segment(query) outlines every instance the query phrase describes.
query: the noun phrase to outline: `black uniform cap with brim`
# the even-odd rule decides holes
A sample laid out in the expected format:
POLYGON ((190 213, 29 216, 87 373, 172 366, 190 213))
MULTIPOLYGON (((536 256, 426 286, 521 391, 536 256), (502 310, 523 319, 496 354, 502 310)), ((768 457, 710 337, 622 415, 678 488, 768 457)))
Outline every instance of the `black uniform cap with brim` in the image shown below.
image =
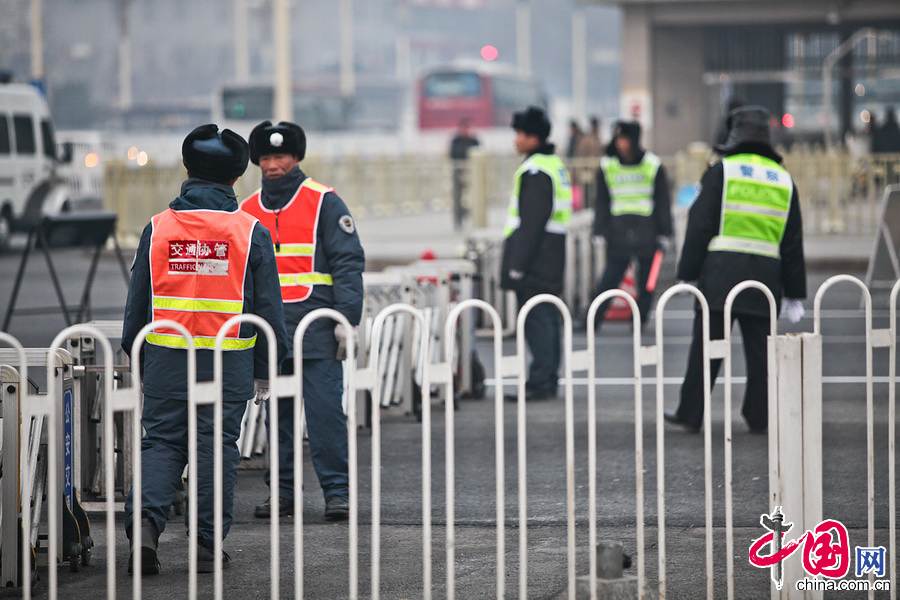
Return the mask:
POLYGON ((232 180, 240 177, 247 170, 249 150, 247 142, 238 134, 228 129, 219 132, 217 124, 206 124, 196 128, 187 135, 182 144, 183 163, 191 176, 215 182, 232 180))
POLYGON ((529 106, 526 110, 514 113, 511 125, 514 130, 521 131, 529 135, 534 135, 543 141, 548 138, 551 130, 551 124, 545 112, 541 108, 533 106, 529 106))
POLYGON ((782 158, 775 150, 772 144, 769 124, 770 114, 768 110, 761 106, 741 106, 731 111, 727 119, 728 133, 724 143, 713 146, 715 150, 725 155, 729 155, 741 150, 772 156, 777 162, 781 162, 782 158))
POLYGON ((259 165, 260 157, 272 154, 289 154, 295 156, 300 161, 304 160, 306 149, 306 138, 305 133, 301 127, 294 123, 283 121, 274 126, 271 121, 266 120, 255 127, 252 131, 249 138, 250 150, 250 159, 255 165, 259 165))

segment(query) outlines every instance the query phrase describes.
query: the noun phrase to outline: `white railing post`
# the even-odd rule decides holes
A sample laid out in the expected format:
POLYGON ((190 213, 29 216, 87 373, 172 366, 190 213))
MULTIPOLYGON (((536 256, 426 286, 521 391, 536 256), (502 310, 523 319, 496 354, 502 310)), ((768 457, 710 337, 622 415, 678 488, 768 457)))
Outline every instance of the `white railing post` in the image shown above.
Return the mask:
POLYGON ((889 504, 889 545, 890 567, 890 580, 895 583, 891 587, 891 600, 896 600, 897 595, 896 586, 897 582, 896 537, 896 438, 896 397, 897 323, 897 303, 900 292, 900 279, 892 287, 890 295, 889 318, 889 335, 890 339, 889 354, 889 403, 888 426, 889 504))
MULTIPOLYGON (((213 426, 214 548, 214 596, 217 600, 223 597, 222 555, 223 551, 223 450, 222 446, 223 426, 223 345, 228 331, 245 323, 253 325, 265 335, 267 348, 267 367, 271 391, 270 404, 272 411, 269 416, 274 426, 270 426, 271 437, 269 451, 271 482, 278 482, 278 392, 282 391, 277 376, 278 366, 275 334, 271 325, 264 319, 252 313, 243 313, 229 318, 218 331, 213 352, 213 379, 211 383, 196 384, 195 403, 189 401, 194 424, 188 435, 194 439, 194 454, 189 460, 189 464, 197 465, 196 448, 196 414, 197 404, 213 404, 213 426)), ((280 557, 278 539, 279 512, 277 486, 273 485, 269 487, 271 492, 270 549, 271 553, 270 576, 270 595, 273 600, 279 599, 279 575, 280 557)), ((189 487, 195 507, 199 483, 199 473, 191 473, 197 482, 189 487)), ((193 538, 196 534, 197 524, 197 514, 195 509, 191 514, 191 533, 193 538)), ((197 539, 191 539, 192 558, 197 551, 197 539)))
MULTIPOLYGON (((496 309, 485 301, 478 299, 469 299, 461 302, 451 309, 445 322, 445 362, 431 366, 434 372, 432 381, 446 386, 448 405, 445 410, 445 477, 447 516, 446 550, 447 598, 455 598, 455 422, 453 404, 454 398, 453 377, 451 365, 456 338, 457 320, 463 321, 463 337, 469 330, 469 319, 460 319, 461 314, 468 309, 480 309, 486 312, 491 319, 493 330, 493 357, 498 382, 502 382, 501 366, 502 358, 502 320, 496 309)), ((503 398, 502 383, 495 386, 494 405, 496 520, 496 562, 496 598, 505 598, 505 492, 503 398)))
POLYGON ((519 501, 519 558, 520 562, 519 597, 527 598, 527 469, 526 446, 525 373, 525 344, 524 329, 527 316, 537 304, 548 303, 555 305, 562 315, 564 336, 563 341, 565 397, 566 476, 567 516, 567 571, 568 593, 570 600, 575 599, 575 533, 574 510, 574 422, 572 372, 572 320, 568 309, 562 299, 552 294, 539 294, 527 300, 520 309, 517 319, 516 330, 516 358, 518 366, 518 385, 517 418, 519 501))
MULTIPOLYGON (((894 342, 894 338, 886 339, 890 332, 885 333, 884 330, 873 331, 872 322, 872 301, 871 294, 865 284, 857 278, 849 275, 837 275, 831 277, 821 285, 815 297, 814 308, 814 333, 821 336, 821 302, 825 292, 835 283, 846 282, 856 285, 861 290, 865 304, 866 367, 866 424, 867 446, 867 526, 868 533, 867 542, 869 547, 874 547, 874 507, 875 503, 874 490, 874 411, 873 388, 873 347, 890 347, 894 342)), ((869 575, 870 590, 868 598, 874 598, 874 573, 870 570, 869 575)), ((892 298, 894 293, 892 289, 892 298)))
MULTIPOLYGON (((378 373, 380 349, 378 344, 386 318, 396 313, 404 313, 414 318, 423 334, 427 333, 427 325, 422 312, 407 304, 393 304, 380 311, 375 317, 372 328, 372 341, 367 368, 358 373, 357 385, 359 389, 371 389, 372 437, 372 501, 371 584, 370 597, 374 600, 380 599, 380 580, 381 460, 381 432, 380 421, 381 399, 381 383, 378 373)), ((423 472, 423 598, 431 599, 431 443, 431 411, 429 394, 430 384, 430 369, 426 358, 422 364, 426 365, 422 375, 422 429, 423 433, 422 448, 423 472)), ((429 337, 424 334, 418 351, 425 357, 429 357, 429 337)), ((452 410, 452 404, 446 410, 452 410)))
MULTIPOLYGON (((196 411, 191 422, 192 408, 196 408, 192 401, 196 379, 196 356, 192 337, 184 325, 172 320, 158 320, 145 325, 137 334, 132 344, 131 357, 132 388, 112 390, 112 355, 106 353, 109 344, 105 337, 100 341, 104 346, 104 359, 109 361, 110 371, 104 377, 104 391, 106 400, 104 408, 104 462, 107 539, 107 578, 108 600, 115 600, 115 549, 114 534, 115 528, 114 485, 115 481, 113 431, 114 413, 119 410, 132 412, 133 443, 132 448, 133 473, 132 482, 132 547, 133 599, 141 599, 142 561, 142 507, 141 428, 142 392, 140 355, 148 334, 160 327, 175 329, 186 341, 187 363, 188 429, 189 464, 196 465, 196 411), (193 442, 193 456, 190 450, 193 442)), ((189 507, 191 523, 189 534, 192 546, 189 550, 189 597, 197 598, 196 557, 196 546, 197 506, 196 485, 190 485, 189 507)))
POLYGON ((709 337, 709 308, 705 296, 693 285, 682 283, 671 287, 664 292, 657 303, 656 312, 656 345, 657 359, 656 363, 657 429, 657 497, 659 549, 658 554, 659 579, 658 584, 659 598, 666 598, 665 508, 664 417, 664 354, 663 350, 664 312, 665 306, 672 297, 682 292, 687 292, 693 295, 700 305, 702 322, 704 413, 703 427, 704 441, 706 532, 706 569, 707 597, 712 600, 713 595, 712 479, 711 426, 711 388, 710 359, 713 353, 709 337))
POLYGON ((724 354, 724 416, 725 460, 724 464, 725 474, 726 569, 727 595, 729 599, 734 598, 734 566, 733 513, 732 422, 731 418, 732 402, 732 362, 733 354, 731 349, 732 307, 738 295, 748 289, 756 289, 763 293, 768 301, 770 324, 770 338, 767 344, 768 370, 773 371, 773 357, 769 351, 773 348, 774 338, 777 333, 777 319, 775 299, 770 289, 759 281, 747 280, 736 285, 727 295, 724 306, 724 342, 721 348, 724 354))
MULTIPOLYGON (((303 520, 302 485, 303 461, 302 456, 303 440, 301 424, 305 410, 305 401, 303 397, 303 339, 308 328, 315 320, 324 318, 331 319, 344 326, 347 332, 355 330, 345 315, 332 308, 320 308, 311 311, 302 318, 295 331, 293 343, 294 376, 277 378, 281 384, 293 385, 296 390, 296 401, 293 413, 294 487, 294 571, 295 577, 294 598, 303 598, 303 520)), ((349 521, 349 598, 355 600, 358 596, 358 481, 356 423, 356 402, 352 400, 355 396, 356 337, 349 334, 347 341, 347 357, 345 363, 349 369, 344 378, 346 388, 344 395, 347 399, 348 463, 348 481, 350 510, 349 521)), ((274 511, 272 522, 278 521, 274 511)), ((276 391, 284 386, 277 384, 276 391)), ((275 481, 274 472, 270 481, 275 481)))
POLYGON ((591 600, 597 600, 597 517, 596 512, 597 490, 596 475, 597 471, 596 428, 596 322, 596 315, 601 305, 615 297, 622 298, 630 307, 632 318, 632 327, 635 427, 636 521, 636 542, 639 598, 646 598, 645 582, 644 525, 643 440, 642 373, 642 365, 655 363, 649 352, 644 352, 641 343, 640 311, 634 298, 624 290, 614 289, 603 292, 592 301, 587 311, 587 345, 586 364, 588 375, 588 420, 589 522, 589 572, 591 600))

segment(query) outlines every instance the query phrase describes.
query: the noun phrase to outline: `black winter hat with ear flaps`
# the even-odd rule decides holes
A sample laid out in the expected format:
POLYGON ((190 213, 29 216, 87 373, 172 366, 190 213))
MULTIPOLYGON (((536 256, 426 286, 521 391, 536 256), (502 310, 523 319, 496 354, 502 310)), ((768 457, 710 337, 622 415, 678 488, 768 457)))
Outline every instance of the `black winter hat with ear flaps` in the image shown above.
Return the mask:
POLYGON ((260 157, 270 154, 289 154, 295 156, 301 161, 305 158, 306 146, 306 138, 305 133, 301 127, 294 123, 281 121, 275 126, 268 120, 262 122, 254 128, 249 137, 250 151, 250 160, 258 166, 260 157))
POLYGON ((781 163, 781 156, 774 150, 771 140, 771 134, 769 124, 770 114, 768 110, 761 106, 741 106, 731 111, 727 119, 728 133, 724 142, 713 147, 722 154, 730 154, 739 148, 763 148, 781 163))
POLYGON ((206 124, 196 128, 187 135, 182 144, 183 164, 192 176, 211 181, 226 181, 240 177, 247 169, 249 149, 247 142, 239 135, 228 129, 218 132, 218 126, 214 124, 206 124))
POLYGON ((542 140, 546 140, 550 133, 551 129, 551 124, 545 112, 540 108, 534 106, 530 106, 524 111, 514 113, 511 125, 513 129, 521 131, 527 134, 536 136, 542 140))

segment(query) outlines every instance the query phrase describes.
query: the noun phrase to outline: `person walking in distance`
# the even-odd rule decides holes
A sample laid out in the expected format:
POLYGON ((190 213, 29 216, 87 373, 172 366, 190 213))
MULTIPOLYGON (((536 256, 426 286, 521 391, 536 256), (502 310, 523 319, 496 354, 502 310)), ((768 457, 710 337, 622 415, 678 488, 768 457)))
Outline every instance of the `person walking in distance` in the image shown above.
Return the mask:
MULTIPOLYGON (((732 111, 728 118, 729 132, 724 143, 715 147, 724 157, 708 169, 701 179, 699 192, 690 210, 684 244, 677 270, 678 279, 694 282, 708 301, 710 339, 723 339, 725 326, 731 327, 735 319, 740 326, 747 369, 747 378, 742 413, 751 432, 766 432, 768 425, 767 340, 770 329, 770 307, 760 290, 747 290, 738 295, 733 304, 730 323, 724 324, 724 306, 727 295, 734 286, 746 280, 756 280, 768 287, 785 316, 792 322, 799 321, 804 312, 801 300, 807 296, 801 213, 797 189, 771 142, 768 110, 758 106, 743 106, 732 111)), ((674 413, 665 412, 665 419, 692 432, 700 431, 704 412, 702 312, 696 305, 692 341, 678 408, 674 413)), ((722 360, 711 360, 711 385, 715 380, 722 360)))
MULTIPOLYGON (((638 268, 636 280, 637 298, 641 327, 647 322, 654 293, 648 289, 648 278, 657 249, 667 251, 671 245, 672 225, 669 187, 665 169, 657 155, 643 149, 640 144, 641 129, 638 122, 619 122, 615 126, 612 139, 600 164, 596 179, 596 212, 594 224, 594 236, 606 242, 606 266, 595 291, 595 296, 619 286, 623 276, 633 259, 637 260, 638 268)), ((596 325, 600 325, 612 301, 605 301, 596 312, 596 325)))
MULTIPOLYGON (((365 258, 354 221, 346 205, 333 189, 312 179, 299 166, 306 153, 306 135, 296 123, 263 121, 250 134, 250 161, 259 165, 262 173, 262 187, 241 203, 241 209, 257 218, 272 231, 287 328, 292 338, 301 319, 315 308, 332 308, 343 314, 354 327, 359 324, 362 310, 365 258)), ((303 340, 303 397, 311 457, 325 500, 324 516, 328 520, 345 520, 349 513, 348 464, 348 433, 342 405, 343 373, 341 360, 345 359, 347 338, 355 333, 328 319, 318 319, 309 326, 303 340)), ((300 409, 289 402, 279 402, 277 416, 269 414, 269 427, 276 423, 279 428, 279 471, 276 484, 272 484, 269 470, 265 475, 266 484, 278 486, 280 516, 293 515, 294 469, 293 436, 302 434, 293 430, 293 411, 300 409)), ((255 517, 268 518, 273 515, 268 498, 255 508, 255 517)), ((293 374, 293 360, 283 363, 283 374, 293 374)), ((268 400, 268 388, 258 389, 257 400, 268 400)))
MULTIPOLYGON (((196 354, 198 381, 212 380, 213 373, 213 350, 217 333, 227 320, 239 314, 255 314, 266 320, 274 330, 279 361, 287 355, 289 347, 271 238, 268 230, 249 214, 239 211, 232 185, 248 166, 248 143, 235 133, 210 124, 193 129, 183 141, 182 154, 188 177, 167 210, 154 216, 143 232, 135 256, 124 316, 122 346, 129 355, 138 332, 150 321, 168 319, 182 324, 191 334, 196 354)), ((159 574, 158 543, 188 459, 187 342, 175 329, 159 328, 148 335, 140 356, 130 356, 141 363, 143 400, 141 454, 142 483, 140 516, 134 514, 133 489, 125 504, 125 532, 130 541, 136 519, 141 529, 141 573, 159 574)), ((222 455, 223 459, 223 536, 227 535, 232 522, 233 500, 239 457, 237 442, 247 401, 254 396, 253 378, 268 378, 267 342, 257 343, 257 329, 245 323, 228 331, 223 343, 222 455)), ((191 465, 191 485, 198 487, 198 572, 214 571, 213 406, 203 405, 197 408, 198 465, 191 465)), ((230 565, 230 555, 222 554, 223 568, 230 565)))

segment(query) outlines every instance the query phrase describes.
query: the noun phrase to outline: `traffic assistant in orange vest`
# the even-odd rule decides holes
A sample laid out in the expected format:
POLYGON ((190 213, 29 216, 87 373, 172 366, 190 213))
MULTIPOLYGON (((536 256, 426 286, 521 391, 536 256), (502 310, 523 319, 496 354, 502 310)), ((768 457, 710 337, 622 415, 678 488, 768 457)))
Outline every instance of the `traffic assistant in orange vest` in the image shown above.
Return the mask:
MULTIPOLYGON (((181 152, 188 174, 179 196, 144 229, 135 257, 123 324, 123 348, 130 354, 138 332, 150 321, 165 319, 177 321, 189 331, 197 352, 197 379, 212 380, 213 349, 216 335, 228 319, 243 313, 257 314, 274 328, 279 361, 287 355, 289 347, 271 235, 253 216, 239 210, 232 185, 246 168, 249 154, 247 143, 239 135, 211 124, 196 128, 185 138, 181 152)), ((187 340, 171 328, 157 328, 148 335, 140 355, 131 358, 142 362, 143 423, 141 513, 138 517, 142 540, 139 567, 145 575, 159 573, 158 542, 187 460, 187 340)), ((232 521, 233 494, 239 453, 236 443, 247 401, 253 397, 254 376, 267 377, 267 345, 252 325, 246 324, 228 330, 223 347, 222 455, 223 459, 223 523, 226 536, 232 521)), ((198 490, 198 570, 212 572, 214 555, 213 424, 212 405, 197 407, 198 464, 190 469, 198 490)), ((125 504, 126 535, 131 539, 134 517, 131 493, 125 504)), ((222 559, 226 567, 231 559, 226 553, 222 559)))
MULTIPOLYGON (((271 231, 288 331, 292 337, 301 318, 316 308, 332 308, 343 314, 351 324, 357 325, 361 317, 363 296, 362 272, 365 266, 365 258, 354 221, 346 205, 333 189, 314 180, 299 168, 306 152, 306 137, 301 127, 295 123, 266 121, 255 127, 250 137, 250 160, 259 165, 262 173, 262 187, 241 204, 241 209, 256 218, 271 231)), ((339 343, 351 334, 329 319, 317 319, 307 329, 303 342, 303 392, 312 460, 325 497, 327 520, 341 520, 348 516, 347 431, 342 405, 343 382, 339 343)), ((279 510, 282 515, 292 514, 294 493, 293 444, 293 405, 279 402, 279 510)), ((268 519, 271 514, 270 500, 266 499, 256 508, 255 516, 268 519)), ((261 387, 257 397, 260 401, 267 398, 267 389, 261 387)), ((293 361, 286 361, 285 370, 292 373, 293 361)))

